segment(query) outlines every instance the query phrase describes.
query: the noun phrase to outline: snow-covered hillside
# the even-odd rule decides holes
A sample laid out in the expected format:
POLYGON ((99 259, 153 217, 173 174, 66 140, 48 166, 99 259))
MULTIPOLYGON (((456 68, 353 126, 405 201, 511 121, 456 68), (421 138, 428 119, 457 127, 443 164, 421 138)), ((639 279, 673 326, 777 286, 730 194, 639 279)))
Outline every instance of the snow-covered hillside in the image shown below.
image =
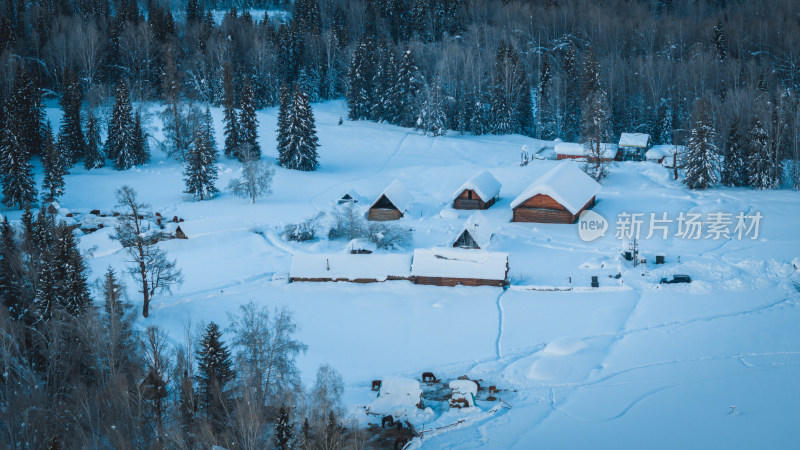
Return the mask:
MULTIPOLYGON (((213 320, 226 324, 226 315, 249 301, 292 308, 300 325, 299 338, 310 348, 298 361, 307 383, 320 363, 328 362, 342 373, 347 385, 345 399, 351 413, 364 423, 380 418, 366 416, 362 407, 375 400, 369 381, 389 377, 417 378, 427 370, 448 381, 464 374, 503 389, 498 395, 510 408, 480 399, 475 407, 453 412, 442 408, 416 422, 431 430, 464 420, 458 425, 428 432, 411 444, 423 448, 791 448, 799 441, 800 359, 800 296, 791 283, 800 277, 792 262, 800 252, 800 192, 719 188, 689 192, 658 164, 630 162, 613 165, 593 208, 610 222, 608 235, 590 243, 579 239, 577 225, 511 223, 510 201, 558 162, 539 160, 520 168, 520 148, 539 149, 544 143, 520 136, 422 137, 411 130, 367 122, 338 121, 346 112, 341 101, 314 105, 320 142, 320 170, 308 173, 276 168, 272 195, 251 204, 224 191, 230 179, 236 177, 241 164, 222 158, 218 198, 197 203, 183 193, 182 166, 155 150, 151 164, 126 171, 72 169, 61 205, 73 211, 113 210, 115 188, 128 183, 163 216, 184 218, 181 227, 189 238, 161 243, 185 274, 185 283, 171 295, 154 298, 150 318, 139 320, 140 325, 161 324, 177 342, 186 328, 213 320), (331 283, 287 283, 292 254, 342 252, 348 241, 287 242, 280 236, 283 226, 332 209, 337 199, 352 188, 370 201, 395 179, 400 180, 416 199, 400 224, 413 228, 413 245, 399 253, 450 244, 471 212, 451 209, 451 194, 473 175, 487 168, 502 185, 499 202, 483 213, 495 232, 488 250, 510 253, 510 288, 418 286, 402 280, 371 284, 331 283), (762 214, 758 239, 686 239, 656 236, 638 242, 645 264, 634 267, 620 256, 623 244, 613 236, 617 215, 621 213, 667 213, 672 220, 682 213, 762 214), (690 274, 692 284, 658 284, 661 277, 690 274), (656 253, 666 255, 665 265, 653 265, 656 253), (599 276, 600 288, 590 289, 591 276, 599 276)), ((123 271, 124 254, 107 227, 82 237, 81 248, 93 256, 88 260, 94 279, 109 265, 123 271)), ((260 141, 266 159, 275 162, 275 109, 259 111, 260 141)), ((218 142, 222 142, 221 111, 214 110, 218 142)), ((162 137, 154 117, 150 131, 156 141, 162 137)), ((130 299, 140 299, 129 279, 130 299)), ((58 109, 48 108, 51 120, 58 120, 58 109)), ((17 220, 20 211, 2 211, 17 220)))

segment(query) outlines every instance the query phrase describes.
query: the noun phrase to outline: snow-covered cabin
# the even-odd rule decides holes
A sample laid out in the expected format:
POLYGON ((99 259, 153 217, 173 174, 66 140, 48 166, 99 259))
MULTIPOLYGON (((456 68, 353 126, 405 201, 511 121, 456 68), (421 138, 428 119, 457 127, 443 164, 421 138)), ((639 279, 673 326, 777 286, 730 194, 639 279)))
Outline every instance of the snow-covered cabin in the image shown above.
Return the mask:
POLYGON ((513 210, 513 222, 563 223, 568 224, 575 223, 583 210, 592 208, 595 203, 595 198, 600 188, 599 184, 580 169, 576 163, 564 161, 535 181, 516 198, 512 201, 511 206, 513 210))
POLYGON ((466 285, 471 286, 503 286, 507 284, 508 267, 508 253, 477 251, 455 248, 435 248, 431 249, 415 249, 411 269, 413 279, 416 284, 446 286, 466 285))
POLYGON ((410 280, 411 255, 405 254, 360 254, 341 253, 337 254, 293 254, 289 275, 289 282, 301 281, 314 282, 339 281, 345 281, 365 283, 372 282, 380 282, 388 280, 410 280))
POLYGON ((641 161, 645 160, 646 153, 651 145, 651 139, 649 134, 643 133, 621 133, 619 144, 620 156, 622 160, 641 161))
POLYGON ((368 213, 368 219, 374 221, 379 221, 398 220, 403 216, 413 202, 413 198, 402 183, 398 180, 394 180, 380 195, 374 203, 370 207, 368 213))
MULTIPOLYGON (((583 144, 577 143, 560 142, 555 145, 554 150, 556 155, 556 159, 560 160, 569 159, 574 159, 585 160, 587 156, 587 149, 583 144)), ((616 144, 606 143, 601 143, 602 159, 604 161, 612 161, 617 157, 618 147, 616 144)))
POLYGON ((354 254, 369 254, 373 253, 376 249, 376 245, 372 242, 366 239, 359 239, 354 239, 349 242, 346 248, 347 253, 354 254))
POLYGON ((482 171, 471 178, 458 188, 453 195, 453 209, 487 209, 493 205, 498 199, 501 186, 500 182, 488 171, 482 171))
POLYGON ((492 234, 491 227, 480 212, 474 212, 467 220, 455 239, 452 243, 452 247, 456 248, 473 249, 486 249, 489 245, 492 234))
POLYGON ((673 156, 677 154, 681 154, 685 148, 681 146, 669 144, 663 145, 654 145, 651 149, 647 151, 645 156, 647 161, 653 162, 661 164, 667 163, 671 166, 673 163, 673 156))
POLYGON ((338 199, 337 203, 340 205, 349 203, 352 204, 358 203, 361 197, 359 195, 355 190, 352 189, 348 191, 338 199))

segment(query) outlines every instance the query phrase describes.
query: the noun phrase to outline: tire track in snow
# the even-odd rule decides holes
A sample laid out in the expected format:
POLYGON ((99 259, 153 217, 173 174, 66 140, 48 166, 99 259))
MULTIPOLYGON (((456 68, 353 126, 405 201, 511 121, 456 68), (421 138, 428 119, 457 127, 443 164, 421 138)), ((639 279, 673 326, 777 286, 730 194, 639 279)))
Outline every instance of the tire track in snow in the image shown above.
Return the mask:
POLYGON ((508 291, 504 288, 501 292, 497 297, 496 302, 498 313, 498 329, 497 336, 495 344, 496 356, 498 360, 502 358, 502 351, 501 342, 503 330, 503 325, 504 311, 502 305, 502 299, 503 295, 508 291))

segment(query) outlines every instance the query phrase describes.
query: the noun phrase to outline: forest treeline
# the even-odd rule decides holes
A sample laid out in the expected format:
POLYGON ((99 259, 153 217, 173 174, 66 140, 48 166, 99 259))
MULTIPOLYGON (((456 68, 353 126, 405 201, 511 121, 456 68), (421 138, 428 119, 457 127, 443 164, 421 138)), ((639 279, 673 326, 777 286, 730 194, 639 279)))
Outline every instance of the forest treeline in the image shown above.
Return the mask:
POLYGON ((185 337, 171 336, 155 325, 142 329, 134 324, 136 316, 120 274, 109 268, 92 283, 71 228, 45 209, 35 214, 27 209, 17 227, 4 218, 0 224, 0 428, 0 445, 4 448, 187 448, 208 448, 214 444, 229 448, 286 448, 309 449, 364 448, 365 433, 346 420, 341 400, 344 385, 338 371, 326 364, 319 367, 314 383, 306 389, 301 382, 296 357, 308 348, 295 337, 298 325, 291 311, 284 308, 267 309, 252 302, 242 306, 226 320, 195 326, 187 322, 185 337))
POLYGON ((600 131, 602 140, 613 141, 624 131, 650 133, 655 143, 688 143, 692 127, 692 110, 699 99, 709 103, 716 148, 725 149, 733 137, 746 136, 758 121, 767 133, 774 161, 798 160, 800 145, 797 95, 800 89, 800 4, 791 0, 744 1, 740 0, 295 0, 146 0, 89 0, 43 1, 6 0, 0 20, 1 100, 10 101, 18 74, 28 72, 45 95, 62 95, 76 77, 88 109, 109 103, 121 81, 125 81, 134 101, 183 99, 223 104, 228 88, 238 105, 241 93, 251 91, 254 108, 279 105, 281 85, 301 89, 313 101, 347 97, 349 119, 367 119, 414 127, 434 136, 449 131, 476 133, 520 133, 540 138, 585 141, 581 125, 589 108, 586 100, 602 88, 605 125, 600 131), (596 73, 586 74, 587 60, 596 60, 596 73), (267 8, 275 14, 250 14, 250 8, 267 8))

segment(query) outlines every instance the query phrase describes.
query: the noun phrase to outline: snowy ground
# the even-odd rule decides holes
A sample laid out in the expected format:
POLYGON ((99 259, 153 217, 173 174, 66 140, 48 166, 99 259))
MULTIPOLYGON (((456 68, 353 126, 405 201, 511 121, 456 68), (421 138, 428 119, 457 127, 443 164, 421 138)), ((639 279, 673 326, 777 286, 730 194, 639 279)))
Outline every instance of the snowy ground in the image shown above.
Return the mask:
MULTIPOLYGON (((790 283, 800 278, 791 261, 799 256, 800 193, 788 190, 759 192, 734 188, 690 193, 664 169, 653 163, 623 163, 613 167, 599 194, 595 210, 612 223, 608 236, 587 244, 578 238, 577 225, 510 224, 509 202, 535 178, 557 163, 537 160, 527 167, 518 166, 520 146, 539 148, 541 143, 521 136, 424 137, 406 129, 367 122, 336 124, 345 111, 341 101, 314 106, 320 138, 321 170, 311 174, 277 169, 272 195, 252 205, 225 192, 211 201, 194 202, 183 193, 182 167, 156 151, 151 165, 127 171, 72 169, 61 205, 74 211, 113 210, 115 188, 128 183, 163 216, 185 218, 182 227, 190 238, 161 243, 184 271, 185 284, 171 295, 155 298, 150 318, 139 323, 163 325, 175 340, 181 340, 186 323, 227 322, 226 315, 248 301, 292 308, 301 327, 299 337, 310 349, 298 359, 305 381, 310 382, 319 363, 328 362, 342 372, 347 384, 346 401, 352 413, 367 421, 360 407, 373 399, 369 381, 392 376, 416 378, 425 370, 447 380, 465 374, 505 390, 499 395, 512 409, 479 400, 477 410, 436 413, 426 430, 465 420, 458 426, 432 431, 413 444, 425 448, 790 448, 799 441, 800 367, 799 296, 790 283), (397 177, 417 199, 403 223, 414 228, 414 248, 447 245, 469 214, 450 209, 450 194, 470 176, 487 168, 503 184, 500 201, 484 214, 496 229, 490 250, 510 252, 511 288, 418 286, 402 281, 366 285, 343 283, 287 283, 292 252, 339 252, 347 242, 288 243, 279 237, 282 226, 329 209, 349 188, 371 198, 397 177), (641 250, 648 263, 635 268, 620 258, 621 243, 612 236, 618 212, 668 212, 673 220, 679 212, 762 213, 759 239, 641 240, 641 250), (693 284, 658 285, 658 279, 680 273, 692 275, 693 284), (652 265, 655 253, 666 253, 666 265, 652 265), (600 276, 600 290, 588 289, 592 275, 600 276), (542 291, 547 285, 574 291, 542 291)), ((89 265, 95 279, 110 265, 122 271, 124 256, 105 228, 82 238, 82 249, 94 252, 89 265)), ((275 109, 259 112, 261 144, 266 158, 274 162, 275 109)), ((219 187, 237 175, 239 163, 223 159, 219 187)), ((218 140, 222 142, 220 110, 214 110, 218 140)), ((58 110, 49 109, 51 119, 58 120, 58 110)), ((2 211, 15 220, 19 211, 2 211)))

